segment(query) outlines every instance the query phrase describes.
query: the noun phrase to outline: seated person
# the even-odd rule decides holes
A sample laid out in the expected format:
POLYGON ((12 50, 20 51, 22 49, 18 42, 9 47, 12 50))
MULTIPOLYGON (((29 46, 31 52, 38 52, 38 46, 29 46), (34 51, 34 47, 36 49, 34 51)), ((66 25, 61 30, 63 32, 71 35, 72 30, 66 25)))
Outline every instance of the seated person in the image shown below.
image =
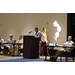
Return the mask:
MULTIPOLYGON (((71 52, 72 49, 68 48, 64 49, 65 48, 61 48, 56 52, 55 56, 50 59, 52 61, 56 61, 57 57, 67 51, 67 52, 71 52)), ((66 46, 71 46, 75 43, 72 41, 72 36, 68 36, 68 41, 63 45, 66 46)))
POLYGON ((0 40, 1 46, 0 44, 0 49, 4 49, 4 44, 3 46, 4 40, 0 35, 0 40))
MULTIPOLYGON (((19 38, 19 40, 15 43, 23 43, 23 36, 21 34, 19 38)), ((23 49, 23 44, 22 44, 20 48, 20 46, 18 47, 18 45, 15 45, 15 50, 18 51, 18 48, 22 49, 23 49)))
POLYGON ((12 56, 13 54, 13 44, 9 44, 12 43, 14 43, 13 35, 11 34, 10 33, 9 40, 8 38, 7 43, 10 43, 8 44, 7 45, 7 46, 12 56))

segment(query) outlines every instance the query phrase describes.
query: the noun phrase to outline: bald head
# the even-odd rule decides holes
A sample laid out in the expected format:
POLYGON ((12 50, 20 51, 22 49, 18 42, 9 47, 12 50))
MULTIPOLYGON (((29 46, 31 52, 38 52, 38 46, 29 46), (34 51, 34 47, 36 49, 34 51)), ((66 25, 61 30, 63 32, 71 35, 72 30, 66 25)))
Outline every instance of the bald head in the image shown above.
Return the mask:
POLYGON ((72 36, 68 36, 68 41, 72 41, 72 36))

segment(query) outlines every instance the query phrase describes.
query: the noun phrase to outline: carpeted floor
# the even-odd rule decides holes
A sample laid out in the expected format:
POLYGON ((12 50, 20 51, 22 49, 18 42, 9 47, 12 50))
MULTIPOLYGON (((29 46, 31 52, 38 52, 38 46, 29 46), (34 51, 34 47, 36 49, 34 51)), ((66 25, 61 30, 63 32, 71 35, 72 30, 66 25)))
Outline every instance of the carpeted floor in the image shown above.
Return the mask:
MULTIPOLYGON (((0 62, 52 62, 50 61, 43 61, 45 60, 45 56, 40 56, 39 58, 35 59, 31 59, 23 58, 23 56, 8 56, 0 55, 0 62)), ((68 60, 68 62, 73 62, 72 58, 69 57, 68 60)), ((62 62, 65 62, 65 57, 63 57, 62 60, 62 62)), ((60 62, 60 57, 58 57, 57 62, 60 62)), ((49 60, 50 59, 48 55, 47 59, 49 60)), ((74 60, 75 60, 75 59, 74 58, 74 60)))

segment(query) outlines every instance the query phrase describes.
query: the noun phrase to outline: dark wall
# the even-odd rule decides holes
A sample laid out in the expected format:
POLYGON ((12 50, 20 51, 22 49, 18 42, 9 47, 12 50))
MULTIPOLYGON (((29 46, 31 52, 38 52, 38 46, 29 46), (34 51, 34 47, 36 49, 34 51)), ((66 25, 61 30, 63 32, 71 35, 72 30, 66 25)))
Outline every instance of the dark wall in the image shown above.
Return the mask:
POLYGON ((68 13, 67 16, 67 37, 70 36, 72 36, 72 40, 75 42, 75 13, 68 13))
MULTIPOLYGON (((68 13, 67 16, 67 37, 71 35, 72 37, 73 42, 75 43, 75 13, 68 13)), ((75 48, 72 52, 71 50, 71 56, 73 56, 73 53, 75 58, 75 48)))

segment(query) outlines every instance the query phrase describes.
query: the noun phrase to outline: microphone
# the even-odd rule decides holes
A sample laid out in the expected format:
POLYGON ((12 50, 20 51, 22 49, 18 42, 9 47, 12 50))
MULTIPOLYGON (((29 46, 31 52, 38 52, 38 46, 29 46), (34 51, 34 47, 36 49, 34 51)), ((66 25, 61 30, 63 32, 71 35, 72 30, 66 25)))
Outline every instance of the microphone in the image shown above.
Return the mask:
POLYGON ((30 31, 29 33, 30 35, 32 31, 30 31))

